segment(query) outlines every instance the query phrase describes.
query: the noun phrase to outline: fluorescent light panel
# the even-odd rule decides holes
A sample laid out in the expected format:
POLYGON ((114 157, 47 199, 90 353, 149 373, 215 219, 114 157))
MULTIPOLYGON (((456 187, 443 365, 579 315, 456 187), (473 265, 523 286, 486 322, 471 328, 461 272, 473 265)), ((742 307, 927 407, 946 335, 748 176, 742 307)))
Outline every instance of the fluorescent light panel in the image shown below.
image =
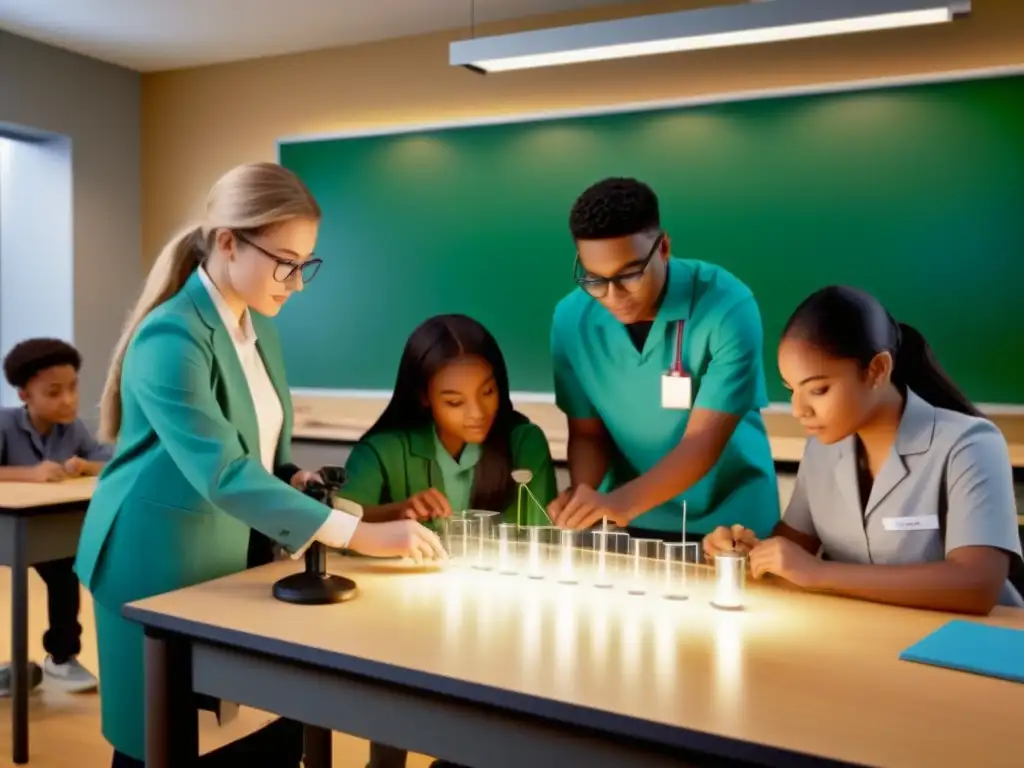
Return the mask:
POLYGON ((495 72, 686 51, 945 23, 970 10, 970 0, 764 0, 760 2, 631 18, 455 42, 450 45, 450 64, 486 72, 495 72))

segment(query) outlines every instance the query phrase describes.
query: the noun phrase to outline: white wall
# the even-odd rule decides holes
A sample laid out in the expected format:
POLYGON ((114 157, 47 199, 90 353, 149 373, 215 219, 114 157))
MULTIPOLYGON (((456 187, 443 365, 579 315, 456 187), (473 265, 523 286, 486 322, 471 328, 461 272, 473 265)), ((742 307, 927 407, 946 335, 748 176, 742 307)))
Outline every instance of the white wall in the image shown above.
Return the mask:
MULTIPOLYGON (((74 279, 71 142, 65 137, 55 137, 42 141, 22 141, 0 138, 0 356, 5 355, 18 342, 31 337, 56 337, 74 344, 74 279)), ((15 405, 18 401, 16 392, 4 380, 0 389, 0 405, 15 405)))

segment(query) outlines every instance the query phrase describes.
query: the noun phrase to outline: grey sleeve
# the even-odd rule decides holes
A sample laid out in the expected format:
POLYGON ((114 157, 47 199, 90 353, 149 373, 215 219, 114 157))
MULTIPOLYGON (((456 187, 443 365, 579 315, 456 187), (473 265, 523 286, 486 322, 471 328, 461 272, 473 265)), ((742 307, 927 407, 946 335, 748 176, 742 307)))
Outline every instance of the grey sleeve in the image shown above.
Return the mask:
POLYGON ((996 426, 986 421, 977 421, 955 443, 948 458, 946 479, 948 507, 946 525, 946 553, 967 546, 989 546, 1019 555, 1021 551, 1011 464, 1005 438, 996 426))
POLYGON ((80 421, 76 423, 76 430, 78 434, 78 446, 75 452, 76 455, 89 461, 104 462, 108 461, 112 458, 113 452, 113 447, 97 441, 85 425, 80 421))
POLYGON ((806 487, 808 475, 813 471, 811 467, 812 460, 810 456, 812 448, 809 440, 798 468, 795 486, 791 497, 782 517, 782 522, 791 528, 801 533, 820 539, 816 530, 813 519, 806 487))

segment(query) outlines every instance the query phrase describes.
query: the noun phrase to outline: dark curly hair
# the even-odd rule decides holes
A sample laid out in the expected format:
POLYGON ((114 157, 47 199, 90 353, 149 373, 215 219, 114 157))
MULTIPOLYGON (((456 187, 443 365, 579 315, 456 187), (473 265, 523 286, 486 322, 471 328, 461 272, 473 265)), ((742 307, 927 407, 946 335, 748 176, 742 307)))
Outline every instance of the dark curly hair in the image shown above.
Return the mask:
POLYGON ((62 340, 50 338, 34 338, 20 342, 12 348, 3 361, 4 374, 9 384, 16 389, 23 389, 32 378, 44 370, 57 366, 70 365, 77 371, 81 368, 81 356, 75 348, 62 340))
POLYGON ((660 214, 657 196, 648 185, 635 179, 614 177, 597 182, 582 193, 573 205, 569 219, 570 230, 574 240, 598 240, 624 237, 660 228, 660 214))

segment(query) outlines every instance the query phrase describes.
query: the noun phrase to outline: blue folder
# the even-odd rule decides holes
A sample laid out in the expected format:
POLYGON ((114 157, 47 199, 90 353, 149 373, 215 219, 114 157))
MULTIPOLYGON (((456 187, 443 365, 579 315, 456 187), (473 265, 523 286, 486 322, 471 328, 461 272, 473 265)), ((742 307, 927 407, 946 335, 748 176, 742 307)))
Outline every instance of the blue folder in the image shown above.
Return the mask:
POLYGON ((952 669, 1016 682, 1024 683, 1024 630, 1020 630, 991 626, 963 620, 953 620, 902 652, 899 658, 903 660, 952 669))

